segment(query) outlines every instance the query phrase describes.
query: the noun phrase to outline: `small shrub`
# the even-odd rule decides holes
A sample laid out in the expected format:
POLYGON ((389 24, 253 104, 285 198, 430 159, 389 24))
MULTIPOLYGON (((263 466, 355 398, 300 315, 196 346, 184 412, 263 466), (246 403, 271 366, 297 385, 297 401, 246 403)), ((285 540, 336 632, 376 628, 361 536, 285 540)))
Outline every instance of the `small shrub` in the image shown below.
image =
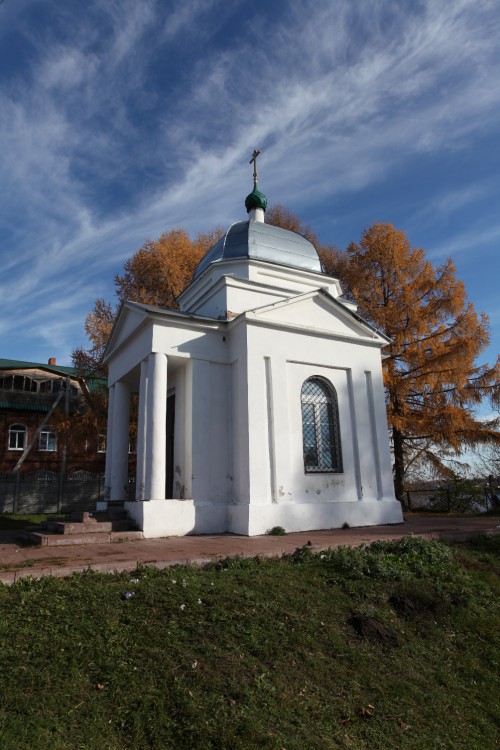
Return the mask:
POLYGON ((268 535, 277 536, 281 536, 286 535, 286 533, 285 529, 281 526, 275 526, 265 532, 268 535))

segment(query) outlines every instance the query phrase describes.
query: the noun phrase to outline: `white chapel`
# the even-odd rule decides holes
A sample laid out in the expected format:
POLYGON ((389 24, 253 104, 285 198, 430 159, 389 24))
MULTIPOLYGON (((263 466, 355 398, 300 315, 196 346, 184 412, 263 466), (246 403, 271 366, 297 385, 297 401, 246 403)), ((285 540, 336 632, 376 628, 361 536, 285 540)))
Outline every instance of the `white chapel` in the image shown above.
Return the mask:
POLYGON ((106 466, 106 497, 113 502, 127 500, 130 397, 138 393, 136 500, 124 502, 127 511, 147 537, 228 532, 246 535, 263 534, 276 525, 294 531, 403 522, 401 507, 394 496, 381 364, 387 338, 357 314, 355 305, 343 298, 339 280, 324 274, 315 247, 301 235, 265 223, 266 197, 258 190, 254 151, 254 188, 245 201, 249 220, 234 223, 198 264, 191 283, 179 297, 179 311, 130 302, 123 303, 103 357, 109 369, 109 408, 106 466))

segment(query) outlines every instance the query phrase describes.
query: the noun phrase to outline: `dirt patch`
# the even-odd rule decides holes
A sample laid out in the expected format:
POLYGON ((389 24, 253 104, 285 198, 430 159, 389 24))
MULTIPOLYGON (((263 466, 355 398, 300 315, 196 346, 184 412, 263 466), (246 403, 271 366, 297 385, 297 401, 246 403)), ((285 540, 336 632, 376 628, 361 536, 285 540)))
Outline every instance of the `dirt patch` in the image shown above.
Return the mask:
POLYGON ((35 558, 7 564, 0 564, 0 570, 5 571, 13 571, 28 568, 46 569, 52 567, 66 565, 71 559, 67 557, 51 557, 49 558, 35 558))
POLYGON ((424 604, 423 602, 401 594, 394 594, 389 597, 389 602, 398 615, 406 619, 412 619, 423 614, 428 614, 429 610, 428 603, 424 604))
POLYGON ((375 618, 367 615, 354 614, 347 622, 355 631, 359 636, 372 642, 380 645, 385 648, 396 648, 399 644, 398 639, 395 633, 383 623, 375 618))
POLYGON ((439 616, 447 616, 450 611, 450 607, 466 607, 468 603, 468 599, 465 595, 457 594, 448 595, 447 597, 427 595, 427 596, 412 597, 402 593, 394 593, 389 598, 389 603, 393 608, 397 615, 407 620, 430 617, 433 619, 439 616))

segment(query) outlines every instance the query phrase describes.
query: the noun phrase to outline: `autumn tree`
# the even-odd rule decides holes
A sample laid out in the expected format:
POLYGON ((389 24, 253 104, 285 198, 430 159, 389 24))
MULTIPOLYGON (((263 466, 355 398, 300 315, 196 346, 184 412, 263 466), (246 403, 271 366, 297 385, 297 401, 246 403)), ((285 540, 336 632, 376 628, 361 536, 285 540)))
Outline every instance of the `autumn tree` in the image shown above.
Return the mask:
POLYGON ((394 476, 396 497, 403 502, 405 469, 418 455, 443 471, 445 466, 439 451, 457 455, 467 448, 483 443, 498 444, 500 440, 497 421, 484 422, 477 418, 475 410, 486 396, 495 397, 499 388, 500 365, 498 361, 494 366, 476 364, 477 359, 489 343, 488 316, 478 313, 467 299, 464 284, 456 278, 454 265, 450 259, 437 268, 426 258, 423 249, 412 248, 407 237, 391 225, 376 223, 364 232, 359 243, 351 243, 346 251, 345 278, 360 307, 360 313, 370 320, 392 340, 383 364, 388 416, 394 453, 394 476))
MULTIPOLYGON (((353 242, 345 252, 319 242, 318 236, 293 213, 281 205, 269 207, 266 217, 268 223, 302 234, 316 247, 326 273, 339 278, 346 292, 357 299, 361 313, 392 339, 384 369, 388 416, 394 451, 396 497, 404 501, 404 477, 408 466, 424 459, 443 472, 445 464, 442 459, 479 443, 498 445, 500 438, 495 421, 481 422, 473 412, 485 395, 498 396, 499 366, 476 365, 476 360, 488 344, 488 320, 483 314, 478 315, 466 297, 464 285, 456 278, 454 265, 449 260, 437 269, 426 259, 423 250, 413 249, 405 235, 387 224, 377 224, 365 231, 359 244, 353 242)), ((73 352, 73 363, 84 373, 101 373, 102 355, 121 302, 127 299, 166 308, 177 308, 177 296, 190 282, 197 263, 223 233, 219 228, 191 240, 184 230, 176 229, 162 235, 158 240, 146 242, 124 265, 123 273, 115 276, 117 304, 98 299, 84 326, 91 346, 73 352)), ((94 406, 105 421, 105 399, 103 395, 101 407, 94 406)))
POLYGON ((276 204, 269 207, 266 212, 266 223, 303 235, 307 239, 316 247, 319 245, 318 235, 313 232, 309 224, 304 225, 299 217, 287 208, 280 204, 276 204))
MULTIPOLYGON (((90 344, 87 348, 81 347, 73 351, 72 357, 74 365, 82 373, 98 373, 102 371, 101 359, 122 300, 129 300, 177 310, 177 297, 190 282, 197 264, 205 254, 223 234, 223 229, 218 227, 205 233, 201 233, 192 241, 183 229, 175 229, 163 234, 156 240, 149 240, 125 261, 122 274, 116 274, 114 279, 117 302, 113 303, 100 298, 96 300, 93 310, 88 314, 85 323, 85 331, 90 344)), ((334 276, 335 262, 342 262, 342 255, 333 246, 321 245, 318 238, 309 225, 304 225, 294 213, 280 204, 267 208, 266 222, 301 234, 315 245, 327 272, 334 276)))
POLYGON ((122 275, 116 274, 114 279, 115 291, 118 301, 114 304, 101 298, 96 300, 93 310, 88 314, 85 323, 85 331, 90 343, 88 348, 81 347, 73 351, 72 357, 74 365, 81 373, 102 373, 102 356, 108 339, 122 301, 129 300, 164 308, 177 309, 177 297, 190 282, 196 266, 204 254, 222 235, 222 228, 216 228, 206 233, 201 233, 192 241, 183 229, 175 229, 163 234, 155 241, 149 240, 130 257, 125 261, 122 275))
MULTIPOLYGON (((73 364, 78 371, 86 397, 86 409, 71 416, 70 420, 59 419, 58 431, 71 433, 74 440, 83 439, 89 432, 95 434, 106 431, 107 413, 107 389, 96 387, 96 383, 105 382, 106 371, 102 364, 104 350, 122 301, 129 300, 166 308, 177 309, 177 295, 189 284, 198 262, 208 249, 218 240, 222 233, 222 228, 216 228, 206 233, 201 233, 192 241, 183 229, 175 229, 161 235, 159 239, 153 241, 149 240, 125 261, 122 275, 116 274, 114 279, 117 301, 113 303, 100 298, 96 300, 93 310, 88 314, 85 323, 85 330, 90 346, 75 349, 72 354, 73 364), (86 386, 92 382, 92 389, 86 386)), ((135 426, 134 414, 137 406, 132 398, 131 407, 131 433, 135 426)))
POLYGON ((312 243, 316 249, 320 258, 325 273, 336 278, 343 280, 345 276, 346 258, 345 254, 333 244, 325 244, 320 242, 317 234, 312 231, 310 224, 304 225, 299 217, 291 211, 279 203, 268 208, 266 212, 266 223, 268 223, 300 234, 312 243))

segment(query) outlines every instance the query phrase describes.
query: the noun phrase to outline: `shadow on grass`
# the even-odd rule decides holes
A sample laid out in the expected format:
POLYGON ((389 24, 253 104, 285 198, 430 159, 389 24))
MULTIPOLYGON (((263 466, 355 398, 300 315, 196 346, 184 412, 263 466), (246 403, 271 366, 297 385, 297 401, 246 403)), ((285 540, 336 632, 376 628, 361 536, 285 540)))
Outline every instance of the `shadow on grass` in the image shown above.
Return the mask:
POLYGON ((478 551, 487 552, 500 557, 500 534, 479 534, 469 538, 463 547, 478 551))
POLYGON ((47 519, 48 515, 44 514, 23 515, 9 514, 0 514, 0 531, 13 531, 33 527, 38 525, 47 519))

